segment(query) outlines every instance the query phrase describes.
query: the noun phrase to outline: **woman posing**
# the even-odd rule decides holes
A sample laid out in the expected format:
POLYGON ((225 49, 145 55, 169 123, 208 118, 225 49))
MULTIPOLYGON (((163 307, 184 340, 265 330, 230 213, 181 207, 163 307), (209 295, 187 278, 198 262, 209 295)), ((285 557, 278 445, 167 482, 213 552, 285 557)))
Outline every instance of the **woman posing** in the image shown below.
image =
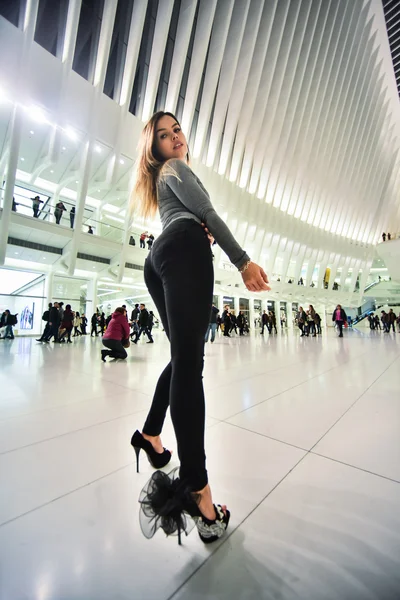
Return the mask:
POLYGON ((152 534, 157 528, 155 523, 158 518, 166 534, 177 532, 185 521, 181 513, 186 512, 194 516, 201 539, 208 544, 222 536, 228 524, 229 512, 225 506, 214 506, 207 475, 204 444, 205 406, 202 378, 205 335, 208 327, 212 301, 214 277, 208 230, 241 273, 244 283, 249 291, 268 290, 268 278, 263 269, 252 261, 236 241, 226 225, 213 208, 207 191, 188 165, 189 155, 186 139, 175 116, 171 113, 157 112, 143 129, 139 151, 137 180, 135 190, 135 208, 145 217, 153 216, 159 209, 163 231, 154 243, 145 263, 144 274, 146 284, 156 306, 171 346, 171 360, 159 377, 152 404, 142 432, 135 431, 131 442, 138 456, 141 449, 145 450, 152 465, 157 468, 165 466, 171 458, 171 453, 163 447, 160 436, 168 406, 176 435, 180 465, 179 477, 166 489, 166 474, 155 473, 141 494, 142 512, 153 519, 152 534))

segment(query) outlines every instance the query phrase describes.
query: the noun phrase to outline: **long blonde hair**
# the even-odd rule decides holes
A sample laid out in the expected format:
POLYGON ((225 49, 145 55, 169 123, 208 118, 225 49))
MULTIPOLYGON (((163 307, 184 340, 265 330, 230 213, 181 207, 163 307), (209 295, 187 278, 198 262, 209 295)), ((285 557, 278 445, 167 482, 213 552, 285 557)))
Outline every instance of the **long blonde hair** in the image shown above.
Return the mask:
MULTIPOLYGON (((157 111, 150 119, 144 127, 138 147, 138 154, 136 172, 136 181, 131 199, 131 211, 136 209, 140 215, 146 218, 154 216, 158 208, 158 195, 157 186, 160 180, 166 160, 161 157, 156 148, 156 129, 158 121, 165 116, 169 116, 175 120, 180 125, 174 114, 162 111, 157 111)), ((185 160, 189 161, 189 151, 185 160)))

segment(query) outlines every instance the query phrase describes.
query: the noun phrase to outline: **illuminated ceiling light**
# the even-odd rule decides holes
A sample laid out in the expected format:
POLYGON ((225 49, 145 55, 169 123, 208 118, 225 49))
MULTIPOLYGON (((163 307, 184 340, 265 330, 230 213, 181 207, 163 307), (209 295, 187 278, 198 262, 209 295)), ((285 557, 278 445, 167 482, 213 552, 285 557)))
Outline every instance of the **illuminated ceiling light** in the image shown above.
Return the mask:
POLYGON ((79 180, 76 180, 75 183, 78 184, 79 182, 79 180))
POLYGON ((34 135, 34 131, 32 130, 30 130, 30 135, 34 135))
POLYGON ((14 252, 15 256, 16 255, 20 254, 18 252, 14 252))
POLYGON ((44 256, 41 258, 44 260, 46 260, 46 257, 44 256))
POLYGON ((39 107, 35 106, 32 106, 27 109, 29 113, 29 116, 34 120, 40 123, 48 123, 48 121, 44 113, 39 107))
POLYGON ((102 150, 100 146, 96 145, 95 147, 95 151, 98 153, 101 153, 102 150))
POLYGON ((50 170, 50 173, 54 173, 54 170, 50 170))
POLYGON ((119 159, 121 160, 119 161, 121 165, 125 164, 125 161, 123 159, 119 159))
POLYGON ((23 161, 26 159, 22 157, 21 158, 20 160, 23 161))
POLYGON ((97 192, 101 192, 100 188, 99 190, 98 188, 97 192))
POLYGON ((78 139, 78 135, 77 134, 71 127, 68 127, 64 129, 64 131, 69 138, 74 141, 75 141, 78 139))

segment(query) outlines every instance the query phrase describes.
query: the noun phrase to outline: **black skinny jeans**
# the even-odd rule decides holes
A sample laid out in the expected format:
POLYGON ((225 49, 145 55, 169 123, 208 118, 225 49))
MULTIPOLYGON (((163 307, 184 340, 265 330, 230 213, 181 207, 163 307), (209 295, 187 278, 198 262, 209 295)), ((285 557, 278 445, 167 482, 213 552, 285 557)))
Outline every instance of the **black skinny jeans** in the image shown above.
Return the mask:
POLYGON ((180 462, 180 477, 195 491, 201 490, 208 482, 205 460, 204 438, 205 420, 205 403, 202 379, 205 334, 208 328, 211 309, 214 278, 211 249, 208 239, 201 225, 191 219, 179 219, 171 224, 157 239, 145 262, 144 275, 146 284, 156 306, 171 346, 171 360, 162 373, 158 381, 149 413, 143 429, 144 434, 156 437, 161 433, 167 410, 169 405, 176 437, 180 462))

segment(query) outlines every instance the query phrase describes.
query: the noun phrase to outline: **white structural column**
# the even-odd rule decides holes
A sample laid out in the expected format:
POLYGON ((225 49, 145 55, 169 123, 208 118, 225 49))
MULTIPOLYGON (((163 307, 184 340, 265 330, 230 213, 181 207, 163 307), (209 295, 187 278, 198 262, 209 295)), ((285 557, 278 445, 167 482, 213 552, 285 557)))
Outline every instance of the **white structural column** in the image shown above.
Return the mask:
POLYGON ((46 310, 49 303, 52 302, 53 293, 54 273, 51 269, 46 275, 45 280, 45 289, 44 294, 46 299, 46 303, 45 310, 46 310))
MULTIPOLYGON (((3 209, 2 218, 0 224, 0 265, 4 265, 5 261, 10 220, 11 216, 15 182, 21 141, 21 135, 23 116, 21 106, 16 102, 13 109, 10 131, 9 144, 9 151, 6 169, 7 175, 3 203, 3 209)), ((19 79, 15 90, 14 91, 14 96, 17 100, 22 97, 22 87, 25 81, 26 76, 29 71, 30 61, 30 50, 33 42, 38 10, 39 0, 27 0, 24 18, 22 42, 20 57, 21 68, 19 74, 19 79)))
POLYGON ((147 121, 152 115, 157 93, 158 85, 162 67, 166 43, 174 4, 173 0, 164 0, 158 3, 158 7, 150 62, 148 75, 144 102, 143 107, 142 120, 147 121))
MULTIPOLYGON (((280 49, 290 4, 289 0, 278 0, 276 7, 276 13, 274 10, 274 19, 272 27, 270 31, 270 37, 268 45, 268 56, 264 63, 263 71, 254 106, 250 127, 250 131, 255 133, 251 136, 247 135, 241 175, 240 178, 240 186, 245 187, 252 172, 253 160, 258 146, 259 138, 264 145, 264 125, 264 117, 267 111, 267 106, 280 49)), ((255 184, 253 192, 256 188, 255 184)))
POLYGON ((255 316, 254 302, 254 298, 250 297, 252 298, 249 298, 249 325, 250 329, 254 330, 255 328, 254 322, 255 316))
POLYGON ((236 316, 237 316, 240 310, 240 303, 239 298, 238 296, 234 296, 234 309, 236 316))
POLYGON ((229 101, 223 138, 218 171, 220 174, 224 174, 227 168, 228 160, 231 154, 236 131, 245 94, 255 47, 258 36, 262 13, 264 6, 264 0, 253 0, 250 5, 240 53, 233 83, 233 88, 234 92, 229 99, 229 101))
POLYGON ((13 109, 10 137, 11 136, 6 172, 6 182, 4 194, 2 218, 0 222, 0 265, 4 265, 5 262, 9 227, 11 217, 13 196, 17 170, 21 136, 22 122, 23 116, 21 107, 16 103, 13 109))
POLYGON ((94 88, 92 96, 91 119, 88 128, 88 137, 84 145, 81 162, 81 171, 77 196, 77 204, 74 233, 69 249, 70 255, 69 274, 73 276, 75 269, 78 249, 82 234, 82 223, 86 197, 88 189, 94 146, 94 134, 98 116, 97 114, 101 95, 103 91, 106 72, 117 5, 117 0, 109 0, 105 3, 96 62, 94 73, 94 88))
POLYGON ((213 120, 210 139, 208 146, 206 165, 210 167, 214 165, 217 150, 219 146, 222 133, 226 117, 227 108, 232 94, 232 89, 240 52, 250 4, 248 0, 243 0, 239 3, 235 3, 230 24, 227 40, 219 76, 218 88, 216 97, 213 120))
POLYGON ((200 0, 197 22, 192 55, 182 119, 182 129, 189 136, 201 81, 205 61, 216 8, 217 4, 217 0, 200 0))
POLYGON ((287 302, 286 305, 286 315, 287 323, 286 321, 287 326, 289 329, 293 329, 292 308, 292 302, 287 302))
POLYGON ((201 155, 207 132, 220 72, 234 4, 234 0, 219 0, 216 11, 210 43, 205 76, 197 129, 194 146, 193 156, 198 159, 201 155))
MULTIPOLYGON (((263 72, 264 64, 277 5, 277 0, 268 0, 265 4, 259 28, 259 33, 254 50, 254 57, 252 62, 244 96, 241 108, 240 119, 238 120, 230 173, 229 177, 231 181, 236 181, 239 175, 245 145, 248 134, 248 129, 250 125, 257 96, 257 91, 260 85, 263 72)), ((228 114, 227 123, 228 130, 230 132, 232 113, 228 114)))
MULTIPOLYGON (((121 144, 124 137, 124 130, 127 126, 130 102, 134 81, 142 34, 148 2, 148 0, 138 0, 134 4, 132 12, 126 57, 122 79, 121 92, 119 100, 121 108, 119 112, 118 128, 114 148, 114 155, 111 162, 110 174, 110 187, 116 184, 119 170, 121 149, 121 144)), ((124 275, 127 251, 129 244, 129 240, 131 220, 131 215, 128 208, 125 215, 123 241, 123 245, 120 258, 118 270, 117 280, 121 282, 124 275)), ((128 197, 130 198, 133 187, 133 181, 131 180, 128 197)), ((106 204, 107 198, 102 204, 106 204)))
POLYGON ((143 28, 148 2, 148 0, 135 0, 132 12, 130 28, 125 63, 120 96, 120 105, 125 108, 125 113, 128 112, 133 86, 141 40, 143 28))
POLYGON ((166 101, 165 106, 165 110, 174 113, 176 109, 181 83, 185 65, 194 18, 196 10, 197 0, 183 0, 181 3, 173 56, 171 67, 166 101))
POLYGON ((97 306, 98 299, 97 294, 98 282, 97 275, 95 278, 88 280, 87 284, 86 307, 86 315, 89 322, 91 317, 95 311, 97 306))

